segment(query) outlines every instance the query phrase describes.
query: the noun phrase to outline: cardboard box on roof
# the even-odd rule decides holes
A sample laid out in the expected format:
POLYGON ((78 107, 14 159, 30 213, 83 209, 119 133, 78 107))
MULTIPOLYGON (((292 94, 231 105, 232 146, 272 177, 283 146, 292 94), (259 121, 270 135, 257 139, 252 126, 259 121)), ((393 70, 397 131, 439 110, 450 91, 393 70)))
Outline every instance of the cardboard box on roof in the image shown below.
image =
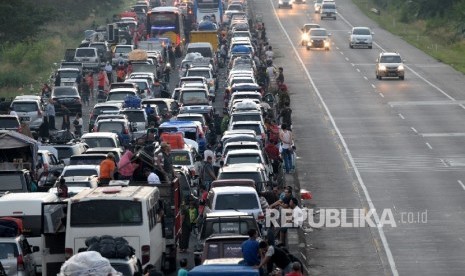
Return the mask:
POLYGON ((128 59, 131 61, 136 61, 147 60, 148 58, 147 52, 144 50, 137 49, 132 51, 128 54, 128 59))

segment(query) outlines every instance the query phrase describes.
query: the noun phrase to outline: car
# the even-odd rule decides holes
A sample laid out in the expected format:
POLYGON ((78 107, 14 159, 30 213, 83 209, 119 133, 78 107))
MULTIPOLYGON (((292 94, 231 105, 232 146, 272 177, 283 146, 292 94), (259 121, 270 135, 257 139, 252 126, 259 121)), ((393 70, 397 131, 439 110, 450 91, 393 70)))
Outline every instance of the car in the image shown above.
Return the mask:
POLYGON ((137 94, 141 99, 154 97, 153 96, 155 92, 153 84, 148 79, 144 78, 129 78, 131 79, 127 79, 124 81, 128 83, 132 83, 136 84, 138 90, 137 94))
POLYGON ((399 53, 393 52, 384 52, 379 54, 379 56, 376 60, 375 71, 377 80, 381 80, 384 77, 393 77, 398 78, 401 80, 405 80, 405 71, 403 63, 404 62, 402 58, 399 53))
MULTIPOLYGON (((125 108, 120 111, 120 114, 126 115, 128 119, 131 123, 131 125, 137 129, 136 131, 133 131, 134 139, 136 139, 146 133, 146 129, 148 128, 149 124, 147 115, 144 109, 129 108, 125 108)), ((161 123, 161 119, 158 115, 158 112, 155 118, 155 125, 159 125, 161 123)))
POLYGON ((331 33, 330 33, 324 28, 311 28, 309 32, 309 41, 307 45, 307 50, 311 49, 312 48, 322 48, 328 51, 330 48, 330 39, 331 33))
POLYGON ((129 145, 129 144, 133 138, 132 132, 136 128, 131 126, 130 122, 126 119, 103 119, 96 122, 96 132, 109 132, 116 133, 122 145, 129 145))
POLYGON ((101 63, 100 56, 99 56, 97 48, 93 47, 78 47, 75 52, 74 61, 83 63, 82 64, 83 68, 84 71, 89 70, 91 70, 95 72, 98 72, 101 63))
POLYGON ((116 133, 110 132, 97 132, 93 133, 85 133, 85 134, 81 136, 81 141, 85 143, 91 148, 99 147, 103 147, 120 148, 121 146, 120 142, 116 133))
POLYGON ((336 16, 337 12, 336 7, 336 5, 334 1, 323 1, 320 12, 320 18, 321 20, 325 18, 331 18, 335 20, 337 19, 336 16))
POLYGON ((252 36, 250 32, 250 31, 246 30, 248 31, 239 31, 237 30, 231 33, 231 38, 244 37, 248 37, 250 40, 252 37, 252 36))
MULTIPOLYGON (((90 176, 74 176, 62 177, 65 179, 65 183, 68 189, 68 197, 71 197, 75 195, 81 191, 85 189, 90 189, 98 187, 98 176, 96 175, 92 175, 90 176)), ((56 181, 53 187, 48 190, 49 193, 53 193, 58 195, 58 186, 57 188, 58 181, 56 181)))
POLYGON ((8 130, 15 131, 21 133, 22 131, 21 123, 20 122, 18 116, 12 115, 0 115, 0 130, 8 130))
POLYGON ((282 7, 290 7, 288 8, 292 9, 294 1, 292 0, 279 0, 278 3, 278 9, 282 7))
POLYGON ((199 154, 195 148, 187 144, 186 143, 182 149, 172 149, 170 155, 172 162, 173 166, 178 166, 176 167, 184 166, 186 167, 191 175, 191 176, 195 175, 195 167, 194 165, 196 158, 199 154))
POLYGON ((64 162, 65 165, 69 165, 70 161, 70 157, 74 155, 79 155, 83 153, 89 148, 87 144, 79 142, 70 142, 72 143, 62 144, 51 144, 41 145, 40 148, 43 149, 56 150, 57 152, 57 159, 64 162))
POLYGON ((99 120, 110 119, 128 119, 127 115, 118 113, 114 113, 111 111, 107 112, 109 113, 106 112, 97 116, 96 120, 95 118, 94 126, 92 132, 97 132, 97 124, 99 120))
POLYGON ((349 48, 353 48, 357 46, 362 47, 367 47, 368 49, 372 49, 373 37, 374 34, 369 27, 353 27, 351 31, 349 33, 349 48))
POLYGON ((70 157, 69 165, 98 165, 105 159, 107 154, 99 153, 91 153, 93 154, 88 153, 86 154, 74 155, 70 157))
POLYGON ((138 88, 136 84, 135 83, 123 82, 114 82, 110 84, 110 90, 118 88, 132 88, 136 89, 138 88))
POLYGON ((21 122, 26 123, 32 131, 38 131, 39 128, 43 121, 43 117, 45 112, 40 96, 30 95, 26 95, 24 96, 16 96, 14 100, 13 100, 11 104, 11 108, 15 111, 21 122))
POLYGON ((17 236, 11 237, 6 237, 0 236, 0 261, 5 271, 6 275, 12 275, 23 276, 36 275, 35 262, 34 263, 33 253, 39 251, 39 246, 31 246, 27 240, 27 238, 21 234, 17 236))
POLYGON ((209 93, 215 95, 215 93, 218 88, 218 84, 216 78, 216 76, 213 71, 210 67, 194 67, 187 70, 186 77, 205 77, 207 81, 209 89, 209 93))
POLYGON ((202 88, 182 88, 179 96, 179 100, 178 101, 181 106, 198 105, 211 105, 210 96, 210 95, 206 89, 202 88))
POLYGON ((65 177, 86 176, 90 176, 95 175, 99 176, 100 174, 100 166, 98 165, 69 165, 64 168, 60 177, 65 177))
POLYGON ((102 103, 97 103, 92 110, 90 114, 89 121, 89 128, 88 132, 92 132, 94 127, 95 121, 99 115, 104 114, 107 112, 109 112, 117 114, 123 107, 123 103, 119 102, 106 102, 102 103))
POLYGON ((125 88, 115 88, 117 89, 110 90, 107 96, 106 102, 109 103, 124 103, 124 101, 127 96, 131 96, 138 97, 138 91, 137 89, 125 88))
POLYGON ((270 180, 263 164, 232 164, 234 165, 224 166, 219 170, 217 180, 232 179, 251 179, 255 181, 257 192, 261 192, 265 191, 270 184, 270 180))
POLYGON ((315 0, 314 3, 314 12, 316 13, 320 13, 322 4, 323 2, 323 0, 315 0))
POLYGON ((51 98, 55 107, 56 113, 61 114, 63 113, 63 107, 67 108, 71 113, 73 115, 78 113, 82 114, 82 103, 80 95, 76 86, 70 86, 62 87, 64 86, 59 86, 52 89, 51 98))
POLYGON ((39 149, 37 152, 38 156, 38 163, 36 169, 37 174, 40 175, 44 172, 45 172, 54 168, 60 167, 64 167, 64 161, 60 162, 54 154, 48 150, 39 149))
POLYGON ((110 62, 112 57, 111 56, 111 51, 110 46, 107 41, 104 41, 100 42, 92 42, 89 44, 89 48, 90 47, 96 48, 99 56, 102 63, 110 62))
POLYGON ((233 150, 229 150, 224 158, 224 165, 239 164, 262 164, 264 167, 268 176, 271 176, 273 173, 273 169, 269 160, 266 154, 260 149, 237 149, 233 150))
POLYGON ((115 158, 115 162, 118 163, 124 153, 123 149, 119 148, 105 147, 93 147, 95 148, 90 148, 83 154, 81 155, 87 155, 104 154, 105 156, 109 153, 112 152, 115 158))
POLYGON ((113 56, 111 62, 112 66, 117 66, 119 61, 124 61, 122 62, 127 63, 129 55, 130 52, 134 50, 134 46, 132 45, 125 45, 120 44, 116 45, 113 51, 113 56))
POLYGON ((82 77, 82 72, 77 68, 61 68, 57 70, 57 74, 60 78, 60 86, 77 86, 77 80, 82 77))
POLYGON ((241 149, 248 150, 246 149, 258 150, 263 151, 263 148, 259 141, 232 141, 226 140, 224 143, 222 153, 223 158, 225 157, 230 150, 237 150, 241 149))
POLYGON ((321 26, 319 24, 315 23, 305 23, 301 29, 302 32, 301 43, 302 46, 307 46, 309 42, 309 33, 310 29, 315 28, 321 28, 321 26))
POLYGON ((205 134, 206 133, 208 132, 208 125, 204 115, 197 113, 184 113, 182 114, 178 114, 175 119, 175 120, 180 121, 197 121, 201 123, 205 134))
POLYGON ((173 99, 167 98, 154 98, 150 99, 143 99, 142 102, 142 106, 144 107, 148 104, 157 106, 160 112, 160 115, 162 119, 162 121, 166 121, 170 119, 172 117, 178 114, 179 110, 179 106, 178 102, 173 99))

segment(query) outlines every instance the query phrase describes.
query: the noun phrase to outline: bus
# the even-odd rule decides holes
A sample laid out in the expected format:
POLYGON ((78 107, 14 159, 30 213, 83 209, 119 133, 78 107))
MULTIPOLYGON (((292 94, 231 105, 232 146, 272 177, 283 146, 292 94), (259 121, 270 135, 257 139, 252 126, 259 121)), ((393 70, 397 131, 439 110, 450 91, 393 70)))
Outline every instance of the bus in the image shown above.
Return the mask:
POLYGON ((160 194, 158 187, 140 186, 109 186, 84 190, 70 199, 67 211, 65 246, 66 259, 86 248, 85 241, 90 237, 106 235, 125 238, 133 248, 143 267, 152 264, 161 269, 163 256, 165 252, 165 240, 163 236, 162 223, 159 216, 160 206, 159 202, 160 194))
POLYGON ((223 2, 220 0, 195 0, 194 7, 194 11, 195 9, 197 23, 200 23, 201 21, 208 20, 213 22, 217 24, 218 26, 222 25, 223 9, 223 2))
POLYGON ((169 38, 176 51, 176 56, 181 57, 184 50, 185 38, 186 34, 184 28, 184 17, 181 11, 176 7, 157 7, 150 10, 147 14, 147 30, 148 38, 158 38, 162 37, 169 38))

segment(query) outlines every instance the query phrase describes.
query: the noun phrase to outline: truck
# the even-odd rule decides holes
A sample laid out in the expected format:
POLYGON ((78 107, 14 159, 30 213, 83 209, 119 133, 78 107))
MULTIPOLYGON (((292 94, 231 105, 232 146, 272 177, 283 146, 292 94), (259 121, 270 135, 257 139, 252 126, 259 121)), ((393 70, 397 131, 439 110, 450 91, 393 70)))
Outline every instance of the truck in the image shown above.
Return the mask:
POLYGON ((218 35, 216 30, 214 31, 191 31, 190 34, 190 43, 199 42, 209 42, 213 46, 214 52, 217 52, 218 48, 218 35))

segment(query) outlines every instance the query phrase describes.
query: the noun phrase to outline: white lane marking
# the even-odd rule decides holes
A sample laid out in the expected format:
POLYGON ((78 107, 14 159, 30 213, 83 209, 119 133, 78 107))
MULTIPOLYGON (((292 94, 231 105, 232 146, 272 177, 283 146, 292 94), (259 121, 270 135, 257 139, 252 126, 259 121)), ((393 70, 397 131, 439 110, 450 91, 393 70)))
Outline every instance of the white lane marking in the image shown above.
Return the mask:
POLYGON ((384 94, 380 92, 379 95, 383 98, 384 98, 384 94))
POLYGON ((425 143, 428 147, 428 148, 432 150, 433 149, 431 145, 427 142, 425 143))
MULTIPOLYGON (((404 63, 404 67, 408 69, 416 76, 432 87, 436 90, 441 93, 445 96, 452 101, 456 101, 456 99, 451 96, 440 88, 423 77, 409 66, 405 64, 404 63)), ((354 27, 348 20, 343 17, 341 13, 338 13, 338 16, 348 25, 352 28, 354 27)), ((375 45, 383 52, 387 52, 382 46, 377 43, 378 42, 373 41, 373 45, 375 45)), ((461 103, 460 106, 464 109, 465 109, 465 105, 464 107, 461 103)))
MULTIPOLYGON (((376 89, 376 86, 373 84, 371 84, 372 88, 375 89, 376 89)), ((367 77, 364 78, 369 79, 367 77)))
POLYGON ((445 161, 443 160, 445 159, 440 159, 441 163, 445 166, 443 167, 449 167, 445 161))
POLYGON ((359 73, 360 73, 360 69, 358 68, 355 70, 359 73))
POLYGON ((465 136, 465 133, 421 133, 423 134, 419 134, 423 137, 461 137, 465 136))
POLYGON ((347 57, 344 59, 347 61, 349 61, 349 58, 347 57))
POLYGON ((398 114, 400 118, 404 120, 406 118, 400 113, 398 114))
POLYGON ((341 51, 340 54, 343 55, 345 54, 341 51))
POLYGON ((368 81, 368 78, 365 76, 364 75, 364 79, 368 81))
MULTIPOLYGON (((352 67, 354 67, 356 65, 353 63, 351 63, 352 67)), ((357 70, 359 70, 358 68, 357 70)))
POLYGON ((392 107, 397 106, 419 106, 438 105, 460 105, 465 104, 465 101, 392 101, 390 102, 387 103, 392 107))
POLYGON ((463 190, 465 190, 465 186, 463 182, 460 180, 458 180, 458 183, 462 186, 463 190))
POLYGON ((411 127, 412 130, 417 134, 418 134, 418 131, 413 127, 411 127))
MULTIPOLYGON (((337 134, 346 153, 350 163, 359 182, 366 200, 368 204, 370 209, 376 210, 373 202, 366 186, 356 165, 352 155, 345 140, 334 119, 327 105, 315 84, 301 57, 299 55, 299 60, 306 74, 309 81, 320 101, 337 134)), ((388 242, 385 235, 384 231, 382 227, 378 226, 377 229, 384 249, 386 254, 391 271, 393 276, 398 276, 399 274, 388 242)), ((268 0, 273 8, 273 12, 280 27, 282 31, 283 31, 295 53, 298 55, 298 52, 294 45, 292 41, 281 22, 274 5, 273 0, 268 0)), ((376 211, 373 216, 376 225, 380 225, 380 219, 376 211)))

